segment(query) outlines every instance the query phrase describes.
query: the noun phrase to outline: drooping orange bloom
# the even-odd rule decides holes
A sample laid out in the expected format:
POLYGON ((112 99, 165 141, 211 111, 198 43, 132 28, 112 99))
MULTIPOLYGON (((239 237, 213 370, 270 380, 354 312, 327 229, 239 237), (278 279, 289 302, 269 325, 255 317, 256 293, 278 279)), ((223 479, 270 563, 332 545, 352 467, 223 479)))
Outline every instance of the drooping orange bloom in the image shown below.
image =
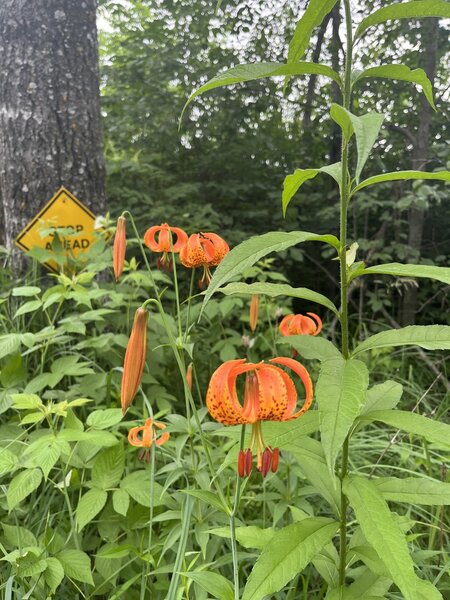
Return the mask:
POLYGON ((153 444, 160 446, 167 442, 170 436, 168 432, 163 433, 158 437, 153 430, 153 426, 160 430, 167 428, 163 423, 147 418, 144 426, 140 426, 130 429, 128 436, 128 440, 131 445, 143 448, 143 449, 139 455, 139 459, 149 461, 150 457, 150 449, 153 444))
POLYGON ((122 415, 126 412, 138 390, 142 376, 145 363, 147 347, 147 326, 149 314, 145 308, 139 307, 136 311, 131 333, 126 350, 123 370, 121 390, 121 399, 122 415))
POLYGON ((121 216, 118 219, 114 241, 113 250, 113 268, 116 281, 118 280, 122 273, 123 269, 126 251, 126 221, 125 217, 121 216))
POLYGON ((144 242, 147 247, 154 252, 162 253, 162 257, 157 259, 157 267, 162 269, 171 270, 172 266, 172 259, 170 255, 172 252, 179 253, 181 249, 188 239, 188 235, 181 229, 177 227, 171 227, 166 222, 158 226, 153 226, 148 229, 144 235, 144 242), (171 243, 171 236, 172 238, 172 246, 171 243), (157 239, 155 237, 159 234, 157 239), (176 241, 174 239, 175 235, 176 241))
POLYGON ((254 363, 246 363, 245 359, 230 360, 222 364, 212 375, 207 392, 206 403, 209 412, 214 419, 226 425, 252 424, 250 448, 238 454, 238 472, 240 476, 248 476, 252 469, 252 449, 256 447, 257 467, 265 478, 270 468, 274 472, 278 469, 279 450, 266 445, 262 433, 261 421, 286 421, 298 418, 308 410, 311 405, 313 397, 313 385, 309 374, 305 367, 295 360, 285 357, 276 357, 269 362, 276 364, 254 363), (285 371, 275 364, 286 366, 299 376, 305 389, 306 396, 302 406, 297 411, 297 394, 293 380, 285 371), (237 376, 246 373, 243 405, 239 400, 236 387, 237 376))
POLYGON ((322 331, 322 320, 314 313, 308 311, 307 316, 299 314, 290 314, 284 317, 279 325, 279 330, 283 336, 296 335, 309 335, 316 336, 322 331))
POLYGON ((259 304, 259 295, 257 294, 253 294, 251 299, 250 308, 250 328, 253 333, 256 329, 258 320, 259 304))
POLYGON ((206 281, 206 287, 211 279, 210 267, 217 266, 229 251, 229 246, 221 237, 214 233, 199 233, 190 235, 188 241, 180 250, 180 260, 183 265, 188 268, 192 268, 203 267, 203 275, 199 283, 201 289, 206 281))

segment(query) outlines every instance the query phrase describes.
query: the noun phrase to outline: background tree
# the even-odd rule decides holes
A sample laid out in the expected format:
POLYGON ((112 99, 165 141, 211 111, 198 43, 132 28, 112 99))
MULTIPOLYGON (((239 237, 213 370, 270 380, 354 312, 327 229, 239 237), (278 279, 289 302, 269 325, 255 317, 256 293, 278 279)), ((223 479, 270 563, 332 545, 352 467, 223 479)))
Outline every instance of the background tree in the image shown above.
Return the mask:
POLYGON ((63 184, 95 213, 102 213, 105 208, 104 173, 99 95, 98 54, 96 19, 96 0, 83 0, 79 2, 68 0, 37 0, 31 4, 26 0, 4 0, 0 5, 0 61, 2 68, 0 91, 0 197, 2 208, 4 244, 10 249, 17 235, 26 224, 63 184))

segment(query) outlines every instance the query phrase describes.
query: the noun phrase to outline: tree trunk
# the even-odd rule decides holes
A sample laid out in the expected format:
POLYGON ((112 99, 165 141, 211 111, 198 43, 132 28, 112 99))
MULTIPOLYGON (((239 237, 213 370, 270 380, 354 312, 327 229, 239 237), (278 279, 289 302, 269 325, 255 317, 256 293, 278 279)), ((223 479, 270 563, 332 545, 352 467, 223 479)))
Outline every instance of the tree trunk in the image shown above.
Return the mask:
POLYGON ((0 228, 4 236, 2 242, 11 250, 17 235, 61 186, 65 187, 97 215, 105 212, 104 168, 99 90, 98 52, 96 21, 96 0, 2 0, 0 4, 0 62, 2 69, 0 91, 0 198, 3 222, 0 228))
MULTIPOLYGON (((412 168, 416 170, 425 170, 429 155, 429 143, 433 110, 422 94, 420 111, 418 116, 419 124, 412 153, 412 168)), ((421 30, 422 54, 422 65, 429 79, 433 85, 437 64, 437 49, 439 29, 438 19, 431 18, 424 21, 421 30)), ((417 262, 421 249, 425 215, 423 210, 413 206, 409 209, 408 220, 409 231, 408 236, 408 243, 413 252, 414 262, 417 262)), ((411 286, 403 296, 401 307, 401 325, 414 324, 417 305, 417 288, 411 286)))

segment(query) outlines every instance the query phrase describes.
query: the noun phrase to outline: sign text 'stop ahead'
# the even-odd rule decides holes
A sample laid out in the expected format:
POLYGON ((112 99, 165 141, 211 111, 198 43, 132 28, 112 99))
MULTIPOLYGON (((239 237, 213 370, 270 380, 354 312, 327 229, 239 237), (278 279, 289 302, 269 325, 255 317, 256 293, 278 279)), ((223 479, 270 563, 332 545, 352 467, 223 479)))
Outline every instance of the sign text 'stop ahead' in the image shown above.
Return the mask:
MULTIPOLYGON (((70 231, 71 235, 67 237, 61 236, 64 249, 68 256, 75 258, 82 252, 86 252, 96 239, 95 229, 95 215, 74 196, 69 191, 62 187, 56 193, 36 216, 16 238, 16 244, 26 252, 34 248, 51 249, 54 233, 42 235, 42 231, 52 228, 62 228, 70 231)), ((52 271, 59 271, 57 263, 53 261, 49 261, 44 264, 52 271)))

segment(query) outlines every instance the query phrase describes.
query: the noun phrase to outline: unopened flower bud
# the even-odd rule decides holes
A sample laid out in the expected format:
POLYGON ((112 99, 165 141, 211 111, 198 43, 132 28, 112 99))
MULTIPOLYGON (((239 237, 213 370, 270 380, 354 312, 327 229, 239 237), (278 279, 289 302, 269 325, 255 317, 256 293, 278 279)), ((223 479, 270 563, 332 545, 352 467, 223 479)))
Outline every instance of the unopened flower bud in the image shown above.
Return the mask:
POLYGON ((259 295, 257 294, 253 294, 251 299, 250 308, 250 328, 253 333, 256 329, 258 320, 259 302, 259 295))
POLYGON ((146 359, 147 343, 147 326, 149 314, 145 308, 139 307, 136 312, 132 329, 126 350, 124 362, 121 391, 121 399, 122 415, 126 412, 133 399, 136 394, 140 384, 146 359))
POLYGON ((113 253, 113 266, 114 274, 117 281, 122 273, 125 259, 126 249, 126 220, 124 216, 119 216, 117 223, 116 232, 114 240, 113 253))

